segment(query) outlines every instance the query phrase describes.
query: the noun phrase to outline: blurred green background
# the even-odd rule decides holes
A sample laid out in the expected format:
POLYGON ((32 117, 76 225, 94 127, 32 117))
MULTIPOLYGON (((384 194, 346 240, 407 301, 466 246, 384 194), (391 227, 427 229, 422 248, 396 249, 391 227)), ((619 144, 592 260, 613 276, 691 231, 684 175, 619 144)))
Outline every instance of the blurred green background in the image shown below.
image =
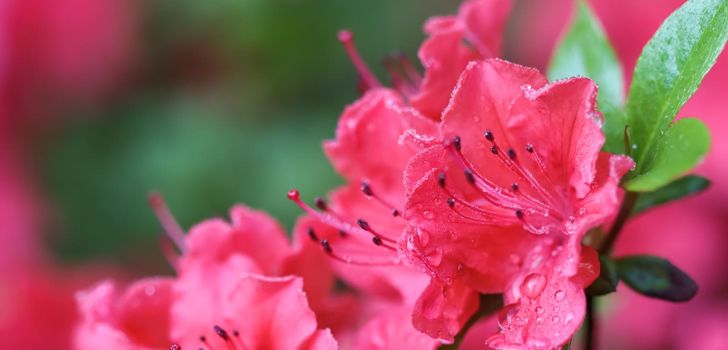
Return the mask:
POLYGON ((45 189, 51 200, 56 219, 49 227, 49 246, 62 260, 73 263, 94 259, 111 260, 145 273, 166 269, 158 244, 161 230, 145 199, 150 190, 161 191, 181 224, 186 228, 210 216, 225 216, 233 203, 244 203, 272 214, 290 229, 300 211, 284 197, 289 188, 299 188, 307 198, 323 194, 341 182, 321 152, 321 141, 333 137, 339 112, 356 98, 356 75, 335 35, 341 28, 352 28, 362 55, 381 77, 385 77, 378 62, 387 54, 400 49, 416 61, 416 49, 424 37, 421 26, 429 15, 455 13, 458 3, 434 0, 388 1, 292 0, 198 1, 164 0, 138 3, 138 53, 134 69, 122 90, 98 103, 64 111, 70 117, 40 149, 45 189))

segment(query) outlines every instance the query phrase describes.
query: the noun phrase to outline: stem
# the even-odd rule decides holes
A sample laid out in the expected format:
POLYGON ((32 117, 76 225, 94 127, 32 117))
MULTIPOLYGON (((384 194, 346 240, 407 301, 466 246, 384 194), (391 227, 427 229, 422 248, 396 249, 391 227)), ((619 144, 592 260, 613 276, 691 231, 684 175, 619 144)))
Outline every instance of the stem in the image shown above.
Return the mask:
POLYGON ((609 253, 613 247, 619 234, 630 216, 635 203, 638 197, 638 193, 634 192, 627 192, 617 217, 609 232, 598 250, 601 255, 609 253))
MULTIPOLYGON (((634 206, 638 197, 638 193, 634 192, 627 192, 621 206, 614 223, 608 233, 598 250, 600 255, 609 254, 613 247, 622 229, 631 215, 634 206)), ((585 338, 584 350, 593 350, 597 349, 598 338, 596 334, 598 330, 596 315, 596 299, 592 296, 587 296, 586 301, 585 332, 584 336, 585 338)))
POLYGON ((585 339, 584 350, 594 350, 597 348, 596 321, 596 309, 595 305, 596 301, 593 296, 587 296, 586 303, 585 331, 585 339))

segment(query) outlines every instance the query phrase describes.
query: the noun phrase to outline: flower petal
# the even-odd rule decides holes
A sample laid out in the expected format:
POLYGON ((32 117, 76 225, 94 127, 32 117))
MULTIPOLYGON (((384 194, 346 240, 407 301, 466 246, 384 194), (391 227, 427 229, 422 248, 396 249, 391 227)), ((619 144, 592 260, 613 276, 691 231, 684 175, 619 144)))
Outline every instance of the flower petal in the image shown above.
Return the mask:
POLYGON ((335 140, 325 142, 324 149, 337 171, 345 176, 350 182, 357 183, 366 179, 377 191, 394 205, 400 204, 402 196, 402 173, 407 161, 416 151, 412 146, 399 143, 400 136, 407 130, 415 129, 424 134, 434 134, 436 125, 419 115, 412 109, 405 106, 401 98, 391 90, 383 89, 375 89, 368 92, 359 100, 345 110, 339 121, 335 140))
POLYGON ((458 281, 448 284, 443 283, 433 278, 428 286, 417 301, 412 317, 412 323, 416 329, 438 340, 451 343, 462 327, 478 308, 478 294, 458 281))

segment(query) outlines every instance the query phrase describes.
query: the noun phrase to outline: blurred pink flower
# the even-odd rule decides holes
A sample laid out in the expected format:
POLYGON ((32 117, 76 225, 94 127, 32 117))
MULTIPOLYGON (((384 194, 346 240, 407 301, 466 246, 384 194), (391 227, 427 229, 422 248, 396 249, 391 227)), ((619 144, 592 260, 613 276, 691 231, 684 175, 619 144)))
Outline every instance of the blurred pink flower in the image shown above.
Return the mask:
POLYGON ((292 263, 306 253, 290 247, 284 232, 277 223, 265 214, 238 205, 231 210, 231 224, 218 218, 204 221, 191 229, 189 235, 185 236, 159 197, 152 197, 152 202, 165 229, 183 252, 177 263, 178 278, 156 278, 137 281, 118 298, 112 283, 105 282, 94 288, 78 295, 80 309, 84 317, 76 333, 75 341, 78 349, 93 349, 113 347, 135 349, 157 348, 175 343, 184 348, 202 348, 255 349, 263 347, 274 349, 335 349, 337 345, 329 330, 318 330, 316 316, 310 308, 306 288, 316 289, 327 285, 326 273, 308 276, 324 280, 307 280, 291 274, 292 270, 305 271, 306 266, 292 263))
MULTIPOLYGON (((549 85, 538 71, 498 60, 488 60, 470 64, 459 80, 440 125, 441 139, 411 159, 405 177, 408 194, 404 215, 412 225, 406 240, 406 255, 447 285, 460 281, 482 293, 505 292, 506 308, 501 312, 501 334, 491 339, 491 347, 522 346, 554 348, 568 342, 579 326, 584 314, 584 294, 582 288, 596 277, 592 267, 590 277, 578 276, 579 284, 572 281, 579 270, 581 242, 588 229, 603 223, 615 213, 619 205, 618 181, 634 164, 628 157, 600 153, 604 138, 597 123, 601 117, 595 106, 596 86, 589 79, 579 78, 560 81, 549 85)), ((598 265, 595 254, 585 254, 587 265, 598 265)))
POLYGON ((106 96, 115 90, 129 76, 136 49, 136 1, 113 0, 107 1, 79 0, 9 0, 0 5, 0 64, 4 70, 0 77, 0 98, 9 100, 15 111, 13 117, 26 119, 45 116, 47 111, 43 109, 71 103, 87 103, 106 96))

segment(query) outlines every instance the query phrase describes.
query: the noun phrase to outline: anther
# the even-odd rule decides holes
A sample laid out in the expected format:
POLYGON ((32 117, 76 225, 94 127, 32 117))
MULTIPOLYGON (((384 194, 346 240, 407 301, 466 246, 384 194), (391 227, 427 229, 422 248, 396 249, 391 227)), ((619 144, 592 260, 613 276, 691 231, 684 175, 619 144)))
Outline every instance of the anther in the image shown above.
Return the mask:
POLYGON ((455 205, 455 199, 453 198, 448 198, 447 200, 447 204, 449 208, 453 208, 455 205))
POLYGON ((396 217, 400 216, 400 214, 399 210, 395 209, 392 209, 392 216, 396 217))
POLYGON ((357 224, 365 231, 369 232, 371 229, 370 224, 369 226, 368 222, 363 219, 359 218, 358 220, 357 218, 357 224))
POLYGON ((229 340, 229 336, 227 332, 221 327, 217 325, 216 324, 213 328, 216 334, 221 338, 226 341, 229 340))
POLYGON ((321 244, 323 249, 326 253, 331 254, 333 251, 328 240, 325 239, 321 241, 321 244))
POLYGON ((239 337, 240 333, 236 330, 233 330, 232 333, 234 337, 239 337))
POLYGON ((199 336, 199 338, 200 342, 205 343, 207 339, 204 335, 203 335, 199 336))
POLYGON ((490 149, 491 153, 496 154, 498 154, 498 148, 496 146, 492 146, 490 149))
POLYGON ((375 236, 373 238, 372 236, 372 241, 375 245, 380 246, 384 243, 383 242, 380 237, 375 236))
POLYGON ((314 200, 315 206, 319 209, 323 211, 326 211, 328 208, 328 206, 326 202, 323 198, 319 197, 316 197, 314 200))
POLYGON ((469 169, 465 169, 464 172, 465 177, 469 184, 470 182, 471 186, 473 184, 475 184, 475 178, 473 172, 469 169))
POLYGON ((343 238, 345 238, 347 234, 347 232, 343 230, 338 230, 339 236, 343 238))
POLYGON ((517 183, 513 183, 511 186, 512 191, 517 192, 519 189, 519 185, 517 183))
POLYGON ((494 140, 494 135, 492 131, 488 130, 487 129, 484 133, 484 137, 489 141, 493 142, 494 140))
POLYGON ((438 185, 442 188, 444 188, 446 184, 446 173, 443 171, 438 174, 438 185))
POLYGON ((509 157, 511 160, 515 160, 516 156, 516 151, 511 148, 510 147, 507 151, 508 158, 509 157))
POLYGON ((534 148, 533 145, 529 144, 527 144, 525 148, 528 153, 532 153, 534 152, 534 148))
POLYGON ((319 241, 319 239, 316 233, 312 227, 309 227, 307 230, 308 235, 312 241, 317 242, 319 241))
POLYGON ((515 214, 518 219, 523 219, 524 215, 523 211, 519 209, 515 211, 515 214))
POLYGON ((362 181, 361 186, 361 190, 364 195, 368 196, 372 196, 373 193, 371 188, 369 184, 366 182, 362 181))
POLYGON ((456 151, 460 151, 461 149, 461 139, 459 136, 455 136, 452 141, 453 146, 456 151))

